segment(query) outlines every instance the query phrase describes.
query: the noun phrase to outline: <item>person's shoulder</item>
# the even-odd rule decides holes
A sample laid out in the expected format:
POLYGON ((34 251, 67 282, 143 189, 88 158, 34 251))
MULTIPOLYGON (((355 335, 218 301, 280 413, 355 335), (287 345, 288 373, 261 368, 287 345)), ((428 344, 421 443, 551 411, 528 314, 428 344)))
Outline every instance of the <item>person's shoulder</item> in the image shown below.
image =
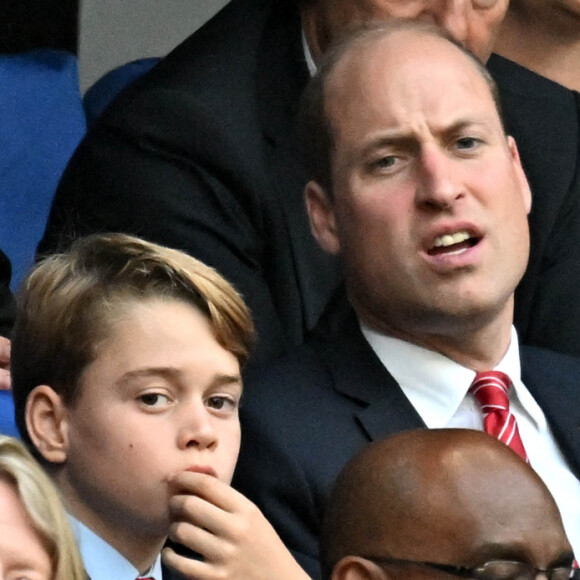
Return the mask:
POLYGON ((279 76, 285 79, 289 73, 276 65, 267 48, 273 37, 279 46, 277 50, 287 55, 299 34, 299 24, 287 23, 283 31, 273 31, 272 23, 282 21, 275 1, 257 0, 233 0, 218 13, 166 56, 151 70, 126 89, 105 112, 95 126, 96 131, 103 131, 106 138, 111 131, 141 135, 148 140, 151 135, 163 142, 167 141, 177 148, 181 145, 187 151, 193 142, 208 146, 207 135, 243 144, 247 147, 248 135, 254 135, 260 127, 259 119, 265 104, 259 102, 261 98, 267 99, 259 89, 259 79, 279 76))
POLYGON ((558 376, 568 376, 577 380, 580 376, 580 357, 535 346, 523 345, 520 350, 523 369, 529 371, 539 370, 543 372, 548 372, 558 376))
POLYGON ((502 92, 508 92, 529 99, 553 100, 570 106, 574 104, 574 92, 566 87, 523 66, 511 60, 493 53, 487 63, 487 67, 502 92))

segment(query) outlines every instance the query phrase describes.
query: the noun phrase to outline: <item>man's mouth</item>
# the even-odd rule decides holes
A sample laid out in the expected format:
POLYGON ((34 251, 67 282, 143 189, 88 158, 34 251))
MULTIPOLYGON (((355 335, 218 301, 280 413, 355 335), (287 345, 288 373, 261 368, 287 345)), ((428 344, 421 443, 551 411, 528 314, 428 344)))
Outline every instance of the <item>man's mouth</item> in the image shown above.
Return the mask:
POLYGON ((428 254, 432 256, 441 255, 455 255, 463 252, 476 245, 481 239, 477 237, 465 230, 461 230, 452 234, 445 234, 436 237, 431 248, 428 250, 428 254))

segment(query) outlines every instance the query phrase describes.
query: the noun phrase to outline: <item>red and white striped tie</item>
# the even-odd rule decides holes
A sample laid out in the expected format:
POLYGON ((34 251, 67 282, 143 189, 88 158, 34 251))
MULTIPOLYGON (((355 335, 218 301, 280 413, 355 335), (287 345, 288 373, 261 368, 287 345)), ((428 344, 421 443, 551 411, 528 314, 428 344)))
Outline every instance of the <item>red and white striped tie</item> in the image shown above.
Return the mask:
POLYGON ((507 375, 499 371, 487 371, 485 372, 478 372, 469 389, 479 404, 483 414, 484 430, 507 445, 525 460, 529 461, 519 433, 516 420, 510 411, 508 394, 511 382, 507 375))

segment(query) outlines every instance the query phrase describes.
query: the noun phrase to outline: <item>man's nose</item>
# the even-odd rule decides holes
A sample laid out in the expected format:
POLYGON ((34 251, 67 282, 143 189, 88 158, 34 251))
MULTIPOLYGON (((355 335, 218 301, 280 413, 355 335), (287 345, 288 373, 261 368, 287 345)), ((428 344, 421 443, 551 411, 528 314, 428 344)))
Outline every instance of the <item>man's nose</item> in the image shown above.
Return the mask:
POLYGON ((451 208, 456 201, 464 196, 464 190, 461 177, 460 170, 454 161, 440 145, 431 144, 424 147, 418 161, 418 174, 416 194, 416 202, 419 207, 441 210, 451 208))
POLYGON ((441 8, 436 18, 437 24, 446 30, 452 38, 468 48, 468 33, 469 29, 468 20, 470 11, 472 8, 471 0, 439 0, 441 3, 441 8))
POLYGON ((180 424, 178 432, 178 448, 185 449, 189 447, 197 447, 201 449, 210 448, 217 444, 217 433, 214 419, 209 410, 203 402, 198 401, 184 409, 180 419, 180 424))

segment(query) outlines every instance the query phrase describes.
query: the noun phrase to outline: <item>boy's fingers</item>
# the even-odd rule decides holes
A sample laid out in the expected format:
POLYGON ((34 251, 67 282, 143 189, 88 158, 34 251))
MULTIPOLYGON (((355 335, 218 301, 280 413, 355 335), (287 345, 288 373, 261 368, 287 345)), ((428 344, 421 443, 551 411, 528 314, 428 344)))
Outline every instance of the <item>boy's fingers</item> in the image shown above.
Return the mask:
POLYGON ((193 524, 184 522, 175 522, 169 527, 168 537, 174 542, 179 544, 200 555, 205 561, 212 562, 223 556, 223 543, 220 537, 216 536, 209 531, 193 524))
POLYGON ((233 513, 242 508, 244 504, 249 501, 241 494, 235 490, 229 485, 207 474, 183 471, 176 474, 169 480, 170 489, 176 494, 192 494, 203 498, 225 511, 233 513))
POLYGON ((222 535, 227 534, 228 522, 232 515, 209 502, 205 499, 194 495, 176 495, 171 498, 169 502, 169 507, 170 517, 173 522, 183 521, 208 530, 215 535, 222 535))

